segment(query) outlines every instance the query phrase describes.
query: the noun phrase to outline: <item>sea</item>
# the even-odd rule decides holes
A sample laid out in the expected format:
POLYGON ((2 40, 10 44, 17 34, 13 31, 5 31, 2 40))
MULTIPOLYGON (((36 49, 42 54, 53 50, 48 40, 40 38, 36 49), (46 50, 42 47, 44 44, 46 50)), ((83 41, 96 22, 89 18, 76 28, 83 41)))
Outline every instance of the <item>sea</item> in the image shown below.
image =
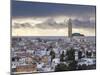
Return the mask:
MULTIPOLYGON (((13 39, 14 37, 17 38, 22 38, 31 39, 35 39, 39 38, 45 40, 52 40, 65 39, 69 39, 69 37, 65 36, 12 36, 13 39)), ((89 41, 96 41, 96 36, 84 36, 85 39, 89 41)))

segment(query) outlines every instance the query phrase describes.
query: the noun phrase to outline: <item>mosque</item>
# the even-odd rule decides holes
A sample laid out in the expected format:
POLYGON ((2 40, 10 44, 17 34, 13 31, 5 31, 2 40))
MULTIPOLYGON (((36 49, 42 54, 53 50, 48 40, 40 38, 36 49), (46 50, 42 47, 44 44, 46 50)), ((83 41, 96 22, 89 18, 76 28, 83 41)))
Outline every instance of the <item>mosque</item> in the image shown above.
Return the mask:
POLYGON ((72 33, 72 21, 73 20, 69 19, 67 25, 68 23, 68 37, 70 40, 70 41, 74 40, 78 40, 79 41, 84 40, 84 36, 86 35, 76 32, 78 33, 72 33))

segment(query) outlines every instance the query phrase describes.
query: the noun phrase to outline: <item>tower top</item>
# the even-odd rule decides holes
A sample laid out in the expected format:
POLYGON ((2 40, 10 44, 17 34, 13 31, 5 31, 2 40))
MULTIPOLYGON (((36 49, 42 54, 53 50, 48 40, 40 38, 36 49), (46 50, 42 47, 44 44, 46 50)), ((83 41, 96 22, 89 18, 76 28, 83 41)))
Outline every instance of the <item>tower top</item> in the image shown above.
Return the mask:
POLYGON ((68 21, 68 26, 71 25, 72 25, 72 21, 70 17, 68 21))

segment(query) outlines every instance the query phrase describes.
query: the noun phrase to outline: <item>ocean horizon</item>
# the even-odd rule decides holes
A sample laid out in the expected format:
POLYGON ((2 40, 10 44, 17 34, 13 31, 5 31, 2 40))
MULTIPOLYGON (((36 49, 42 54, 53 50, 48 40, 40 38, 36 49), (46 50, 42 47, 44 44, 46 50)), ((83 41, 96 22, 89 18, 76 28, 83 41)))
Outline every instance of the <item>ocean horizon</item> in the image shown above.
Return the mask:
MULTIPOLYGON (((67 36, 12 36, 13 39, 14 37, 17 38, 22 38, 35 39, 39 38, 42 39, 51 39, 52 40, 63 39, 70 38, 67 36)), ((85 39, 95 41, 96 40, 96 36, 85 36, 84 35, 85 39)))

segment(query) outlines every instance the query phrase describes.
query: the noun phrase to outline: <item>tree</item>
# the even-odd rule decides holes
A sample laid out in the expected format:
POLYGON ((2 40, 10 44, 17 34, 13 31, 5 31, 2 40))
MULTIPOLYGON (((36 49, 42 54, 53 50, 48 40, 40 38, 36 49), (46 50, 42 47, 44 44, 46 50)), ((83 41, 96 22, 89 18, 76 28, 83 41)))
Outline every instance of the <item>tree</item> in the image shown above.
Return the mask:
POLYGON ((87 65, 85 64, 82 65, 82 70, 87 70, 87 65))
POLYGON ((88 68, 89 67, 85 64, 81 65, 78 65, 78 70, 87 70, 88 68))
POLYGON ((82 57, 82 52, 80 50, 78 53, 78 58, 81 59, 82 57))
POLYGON ((80 65, 78 65, 78 70, 82 70, 82 66, 80 65))
POLYGON ((55 57, 55 53, 52 49, 50 52, 51 58, 51 62, 55 57))
POLYGON ((71 61, 69 64, 69 69, 70 71, 77 70, 77 61, 71 61))
POLYGON ((75 51, 72 47, 69 51, 68 49, 66 56, 67 54, 68 60, 74 61, 72 60, 75 60, 75 51))
POLYGON ((55 68, 55 72, 64 71, 68 71, 68 66, 65 64, 62 63, 58 64, 55 68))
POLYGON ((92 53, 87 51, 86 53, 87 57, 91 57, 92 53))
POLYGON ((64 54, 64 50, 60 56, 60 61, 62 61, 63 63, 65 55, 64 54))
POLYGON ((76 70, 77 68, 77 61, 75 61, 75 51, 72 47, 71 49, 67 51, 66 56, 67 54, 67 59, 66 60, 68 61, 69 65, 68 66, 68 70, 73 71, 71 70, 76 70))

